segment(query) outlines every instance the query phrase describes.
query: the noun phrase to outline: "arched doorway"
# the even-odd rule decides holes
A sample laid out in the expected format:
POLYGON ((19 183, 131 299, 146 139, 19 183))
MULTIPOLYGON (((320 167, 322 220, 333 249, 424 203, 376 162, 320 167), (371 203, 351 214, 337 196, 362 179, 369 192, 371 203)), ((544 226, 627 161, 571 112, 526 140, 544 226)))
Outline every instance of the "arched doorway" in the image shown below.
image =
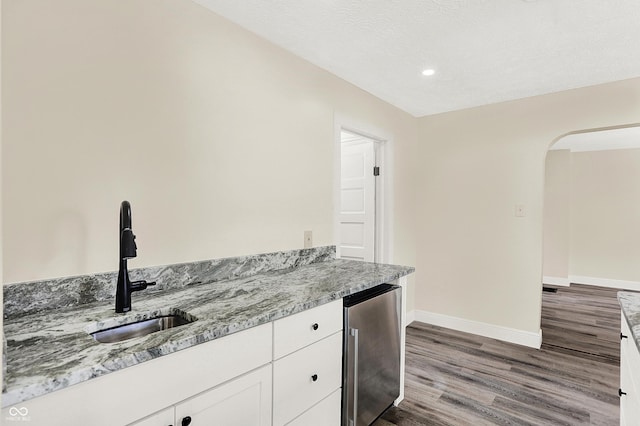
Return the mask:
POLYGON ((640 165, 640 125, 575 132, 562 137, 552 144, 547 154, 545 168, 543 268, 543 284, 565 286, 575 283, 640 290, 640 165))

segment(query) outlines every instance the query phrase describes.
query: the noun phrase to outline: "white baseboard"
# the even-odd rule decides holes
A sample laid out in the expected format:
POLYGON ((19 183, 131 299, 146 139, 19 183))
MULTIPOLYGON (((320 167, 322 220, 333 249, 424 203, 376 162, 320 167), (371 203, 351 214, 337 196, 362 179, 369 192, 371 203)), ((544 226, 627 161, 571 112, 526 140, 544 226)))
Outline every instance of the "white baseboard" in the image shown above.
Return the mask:
POLYGON ((408 325, 415 321, 415 310, 413 310, 406 313, 406 324, 408 325))
POLYGON ((547 276, 543 276, 543 284, 559 286, 566 286, 566 287, 570 286, 571 280, 567 277, 559 277, 547 276))
POLYGON ((640 291, 640 282, 602 278, 581 276, 574 275, 570 275, 569 279, 571 283, 580 284, 591 285, 603 287, 640 291))
POLYGON ((489 324, 445 315, 426 311, 416 310, 407 313, 407 324, 410 323, 409 318, 416 321, 482 336, 538 349, 541 347, 542 339, 542 330, 536 333, 489 324))

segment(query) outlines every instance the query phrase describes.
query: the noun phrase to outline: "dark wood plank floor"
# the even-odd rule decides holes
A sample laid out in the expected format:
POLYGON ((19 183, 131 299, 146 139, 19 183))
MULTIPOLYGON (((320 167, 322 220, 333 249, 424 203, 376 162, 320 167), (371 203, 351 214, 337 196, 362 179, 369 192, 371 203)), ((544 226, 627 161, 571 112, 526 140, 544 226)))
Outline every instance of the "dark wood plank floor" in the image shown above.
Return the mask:
POLYGON ((590 286, 573 285, 558 288, 556 293, 543 291, 542 321, 543 339, 542 349, 538 350, 491 339, 415 322, 407 328, 407 340, 405 400, 397 407, 392 407, 376 422, 374 426, 457 425, 604 425, 611 426, 619 424, 619 345, 620 315, 616 295, 617 290, 590 286))

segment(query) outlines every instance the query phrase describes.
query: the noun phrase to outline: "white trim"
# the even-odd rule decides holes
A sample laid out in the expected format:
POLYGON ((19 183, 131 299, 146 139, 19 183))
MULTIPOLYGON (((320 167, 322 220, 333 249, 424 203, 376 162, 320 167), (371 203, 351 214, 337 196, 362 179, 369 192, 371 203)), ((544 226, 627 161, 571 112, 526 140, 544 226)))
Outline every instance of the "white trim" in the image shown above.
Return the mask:
POLYGON ((337 120, 334 116, 334 160, 333 183, 333 237, 334 245, 336 248, 336 257, 341 258, 340 240, 340 236, 339 232, 340 228, 340 208, 341 198, 340 194, 341 178, 341 142, 342 144, 341 133, 342 129, 337 120))
POLYGON ((375 141, 377 148, 376 156, 377 165, 381 168, 381 173, 376 185, 376 244, 375 263, 393 263, 393 217, 394 207, 393 178, 394 174, 393 165, 393 150, 394 144, 392 135, 367 123, 363 123, 336 113, 334 113, 334 180, 333 184, 334 218, 333 240, 336 247, 336 256, 340 258, 339 226, 341 155, 341 134, 342 130, 369 138, 375 141))
POLYGON ((406 366, 405 362, 406 354, 406 328, 408 324, 408 314, 406 310, 406 300, 408 280, 407 276, 403 276, 396 280, 395 283, 400 286, 402 290, 400 317, 400 327, 401 325, 400 342, 401 353, 400 362, 400 392, 398 397, 394 402, 394 406, 398 406, 403 399, 405 395, 404 391, 405 387, 405 372, 406 366))
POLYGON ((561 277, 543 276, 543 278, 542 283, 545 284, 559 286, 566 286, 566 287, 570 286, 571 281, 570 281, 568 277, 561 277))
POLYGON ((541 347, 542 339, 542 330, 536 333, 485 323, 465 319, 432 312, 416 310, 414 313, 415 320, 420 322, 487 337, 538 349, 541 347))
POLYGON ((590 277, 573 275, 569 275, 569 279, 571 283, 588 285, 629 290, 640 291, 640 282, 634 281, 630 281, 613 279, 590 277))
POLYGON ((640 148, 640 126, 632 126, 601 130, 592 131, 583 131, 566 135, 557 140, 548 150, 559 150, 568 149, 572 152, 581 152, 626 149, 636 149, 640 148))
POLYGON ((406 326, 410 325, 411 323, 415 321, 415 310, 413 310, 406 313, 406 326))

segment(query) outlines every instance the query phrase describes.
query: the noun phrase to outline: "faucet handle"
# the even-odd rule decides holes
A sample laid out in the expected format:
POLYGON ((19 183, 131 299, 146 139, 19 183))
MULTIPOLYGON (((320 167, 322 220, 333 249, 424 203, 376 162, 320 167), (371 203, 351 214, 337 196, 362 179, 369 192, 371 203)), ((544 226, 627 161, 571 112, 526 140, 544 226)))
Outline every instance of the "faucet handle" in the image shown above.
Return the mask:
POLYGON ((132 291, 138 291, 146 289, 148 285, 156 285, 156 282, 148 282, 144 280, 140 280, 138 281, 134 281, 130 283, 131 292, 132 291))
POLYGON ((121 231, 121 239, 120 243, 121 257, 123 259, 128 258, 132 258, 137 256, 137 246, 135 242, 135 236, 130 228, 126 228, 121 231))

